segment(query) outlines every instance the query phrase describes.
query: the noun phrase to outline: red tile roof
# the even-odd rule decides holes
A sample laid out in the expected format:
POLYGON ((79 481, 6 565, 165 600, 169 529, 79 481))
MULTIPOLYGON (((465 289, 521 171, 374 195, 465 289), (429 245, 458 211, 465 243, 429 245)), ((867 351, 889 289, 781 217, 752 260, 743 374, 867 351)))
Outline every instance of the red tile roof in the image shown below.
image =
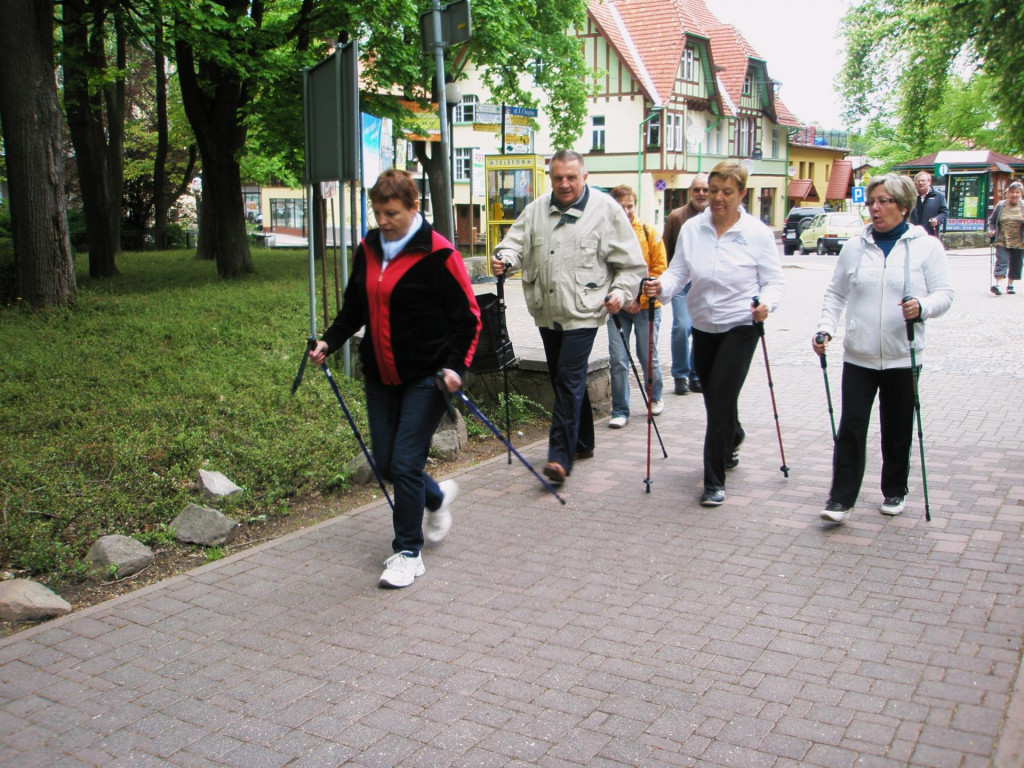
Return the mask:
POLYGON ((825 200, 842 200, 847 198, 851 187, 852 175, 852 165, 851 161, 843 159, 844 160, 835 160, 832 165, 831 171, 825 196, 825 200))
POLYGON ((814 187, 812 180, 806 179, 799 179, 790 181, 787 194, 788 198, 792 198, 811 201, 819 201, 820 199, 814 187))
MULTIPOLYGON (((710 39, 711 70, 716 80, 714 96, 724 114, 733 115, 740 99, 749 61, 753 59, 764 62, 763 58, 734 26, 721 23, 708 7, 705 0, 589 0, 588 9, 590 16, 627 68, 634 74, 646 96, 656 103, 665 103, 671 96, 688 33, 710 39)), ((778 98, 774 96, 773 103, 776 119, 780 124, 794 126, 800 122, 778 98)))

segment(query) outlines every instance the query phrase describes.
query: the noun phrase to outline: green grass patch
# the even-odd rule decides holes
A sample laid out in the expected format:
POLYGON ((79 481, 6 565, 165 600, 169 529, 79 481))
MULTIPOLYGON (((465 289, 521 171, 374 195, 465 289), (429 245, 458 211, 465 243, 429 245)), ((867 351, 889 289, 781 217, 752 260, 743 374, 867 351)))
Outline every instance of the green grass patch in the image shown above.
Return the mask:
MULTIPOLYGON (((233 282, 219 279, 213 262, 195 260, 190 252, 124 253, 118 257, 119 276, 106 280, 89 280, 84 256, 79 262, 78 307, 33 314, 16 307, 0 308, 0 564, 59 580, 84 574, 82 558, 97 536, 118 533, 153 542, 167 538, 169 524, 186 504, 197 500, 194 484, 200 468, 221 471, 245 490, 217 507, 239 520, 286 514, 288 499, 300 492, 344 490, 343 465, 360 451, 322 373, 309 366, 298 394, 289 395, 309 328, 307 256, 303 251, 253 250, 254 275, 233 282)), ((339 374, 335 377, 362 432, 367 433, 362 385, 339 374)))

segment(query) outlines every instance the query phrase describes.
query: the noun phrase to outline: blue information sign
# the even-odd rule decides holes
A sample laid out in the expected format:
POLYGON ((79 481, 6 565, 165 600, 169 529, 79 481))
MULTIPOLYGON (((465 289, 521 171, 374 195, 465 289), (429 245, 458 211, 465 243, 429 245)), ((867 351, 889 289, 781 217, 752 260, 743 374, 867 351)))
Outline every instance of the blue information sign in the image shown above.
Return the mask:
POLYGON ((866 188, 863 186, 854 186, 852 189, 852 203, 864 203, 866 198, 866 188))
POLYGON ((516 115, 530 117, 538 117, 538 110, 535 108, 529 108, 514 106, 506 106, 506 113, 510 115, 516 115))

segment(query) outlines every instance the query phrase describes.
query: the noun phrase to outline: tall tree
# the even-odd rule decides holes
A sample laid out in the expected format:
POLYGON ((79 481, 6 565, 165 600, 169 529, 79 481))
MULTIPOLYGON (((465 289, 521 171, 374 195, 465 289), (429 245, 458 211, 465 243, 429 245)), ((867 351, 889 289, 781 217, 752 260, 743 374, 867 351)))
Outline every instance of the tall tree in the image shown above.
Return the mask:
MULTIPOLYGON (((866 0, 852 7, 842 23, 847 41, 846 58, 839 82, 846 104, 846 117, 851 123, 863 118, 889 118, 896 124, 896 140, 905 144, 912 155, 927 153, 936 141, 936 125, 933 118, 948 110, 950 97, 956 102, 958 90, 970 89, 975 76, 983 73, 994 86, 975 91, 982 96, 988 93, 996 106, 999 129, 1006 146, 1024 149, 1024 94, 1018 81, 1024 64, 1024 17, 1018 0, 866 0)), ((939 140, 951 142, 964 136, 938 136, 939 140)))
POLYGON ((11 196, 11 215, 19 295, 32 306, 37 308, 74 303, 76 291, 74 268, 70 247, 65 202, 62 139, 62 116, 57 97, 53 46, 54 4, 51 0, 0 0, 0 107, 11 196))
POLYGON ((89 249, 89 269, 91 277, 106 277, 117 274, 116 256, 120 249, 120 241, 125 113, 125 74, 127 59, 127 43, 126 12, 117 0, 63 0, 63 50, 64 102, 78 170, 89 249))
MULTIPOLYGON (((166 7, 174 6, 176 56, 184 103, 199 144, 203 167, 203 196, 199 255, 217 258, 221 275, 243 274, 251 269, 245 232, 238 163, 244 148, 266 154, 264 161, 246 163, 246 167, 283 168, 296 178, 302 178, 301 71, 325 57, 335 39, 359 39, 363 68, 364 110, 401 121, 408 118, 393 95, 426 103, 431 99, 434 60, 422 50, 418 15, 430 6, 427 0, 348 0, 166 0, 166 7)), ((557 143, 567 145, 582 132, 586 101, 585 69, 579 43, 567 30, 584 22, 586 0, 476 0, 473 6, 474 33, 467 45, 446 52, 446 74, 457 79, 468 61, 484 71, 495 97, 513 105, 537 106, 528 89, 529 75, 548 95, 547 109, 557 143)), ((442 198, 440 170, 447 159, 433 156, 424 145, 422 151, 435 199, 442 198)))

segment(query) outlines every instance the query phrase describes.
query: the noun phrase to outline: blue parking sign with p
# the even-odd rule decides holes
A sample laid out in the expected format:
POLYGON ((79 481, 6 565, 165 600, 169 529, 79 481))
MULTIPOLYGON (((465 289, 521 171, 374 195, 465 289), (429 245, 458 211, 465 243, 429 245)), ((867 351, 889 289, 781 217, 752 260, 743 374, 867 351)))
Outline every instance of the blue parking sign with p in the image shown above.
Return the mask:
POLYGON ((853 186, 852 189, 852 203, 864 203, 866 198, 865 190, 865 186, 853 186))

